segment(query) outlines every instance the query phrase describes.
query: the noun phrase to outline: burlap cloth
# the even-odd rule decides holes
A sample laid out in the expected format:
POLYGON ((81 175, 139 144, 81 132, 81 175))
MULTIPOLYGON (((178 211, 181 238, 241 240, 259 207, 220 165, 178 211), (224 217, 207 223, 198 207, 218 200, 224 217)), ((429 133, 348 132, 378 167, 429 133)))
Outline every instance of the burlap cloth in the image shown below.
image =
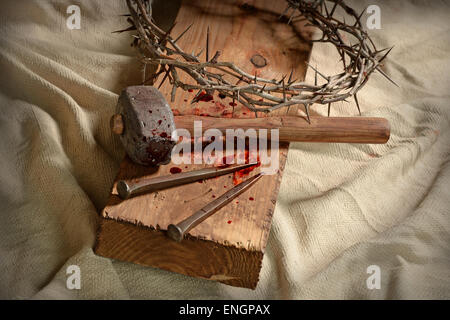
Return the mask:
MULTIPOLYGON (((98 212, 106 202, 110 187, 124 153, 119 141, 109 133, 109 119, 115 107, 117 95, 123 87, 139 82, 140 75, 128 34, 111 34, 127 24, 119 15, 127 12, 124 1, 77 1, 82 13, 81 30, 70 30, 66 27, 67 9, 72 1, 9 1, 1 2, 0 21, 0 182, 0 298, 149 298, 162 299, 185 298, 249 298, 290 299, 335 298, 450 298, 450 181, 449 78, 450 72, 449 3, 445 1, 376 1, 381 8, 382 29, 369 31, 379 48, 395 45, 384 70, 401 85, 398 89, 376 73, 359 95, 363 115, 386 117, 392 125, 392 137, 387 145, 291 144, 257 290, 252 291, 95 256, 93 250, 98 212), (68 265, 79 265, 81 272, 81 290, 66 289, 66 270, 68 265), (381 289, 372 291, 367 288, 367 267, 378 265, 381 272, 381 289)), ((334 74, 341 69, 332 47, 316 45, 310 61, 325 73, 334 74)), ((333 108, 332 115, 354 115, 357 111, 353 104, 339 104, 333 108)), ((360 1, 352 5, 359 11, 374 1, 360 1)), ((313 107, 320 114, 326 114, 326 107, 313 107)), ((167 11, 163 14, 166 20, 172 19, 167 11)))

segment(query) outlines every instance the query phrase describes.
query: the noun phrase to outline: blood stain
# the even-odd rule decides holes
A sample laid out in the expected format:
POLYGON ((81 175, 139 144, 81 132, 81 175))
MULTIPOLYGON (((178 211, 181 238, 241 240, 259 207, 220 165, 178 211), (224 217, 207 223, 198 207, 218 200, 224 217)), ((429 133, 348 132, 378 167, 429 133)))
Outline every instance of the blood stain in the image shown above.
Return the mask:
POLYGON ((162 132, 160 135, 161 137, 165 138, 169 137, 168 136, 166 132, 162 132))
POLYGON ((233 222, 230 220, 228 220, 227 223, 230 224, 233 222))
POLYGON ((188 92, 193 92, 193 89, 188 89, 188 92))
POLYGON ((207 92, 202 91, 196 98, 195 101, 199 101, 208 102, 212 100, 213 100, 213 96, 209 94, 205 93, 207 92))
POLYGON ((174 167, 170 168, 170 173, 172 174, 176 174, 182 172, 182 169, 178 167, 174 167))
POLYGON ((249 197, 250 202, 251 201, 254 201, 254 198, 253 197, 249 197))
MULTIPOLYGON (((233 173, 233 184, 236 185, 242 182, 246 176, 256 168, 260 166, 261 164, 258 156, 257 162, 256 164, 250 167, 237 171, 233 173)), ((246 150, 244 155, 245 159, 245 163, 249 163, 249 154, 248 150, 246 150)), ((242 156, 241 154, 240 157, 242 156)))
POLYGON ((158 125, 161 125, 162 121, 163 120, 158 120, 158 125))
POLYGON ((230 102, 229 105, 232 106, 237 106, 237 104, 233 102, 230 102))

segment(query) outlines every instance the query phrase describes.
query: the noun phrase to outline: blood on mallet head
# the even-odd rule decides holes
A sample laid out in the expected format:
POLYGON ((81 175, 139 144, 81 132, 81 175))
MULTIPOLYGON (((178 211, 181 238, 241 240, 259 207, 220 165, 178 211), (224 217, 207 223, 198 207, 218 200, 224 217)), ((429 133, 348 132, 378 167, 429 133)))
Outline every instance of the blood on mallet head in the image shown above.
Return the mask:
POLYGON ((114 133, 119 135, 122 143, 128 155, 132 161, 138 164, 150 166, 155 166, 169 163, 172 149, 176 143, 175 137, 172 137, 172 132, 176 129, 174 121, 173 114, 169 105, 161 93, 155 88, 151 86, 130 86, 123 90, 118 101, 118 113, 111 118, 111 126, 114 133))

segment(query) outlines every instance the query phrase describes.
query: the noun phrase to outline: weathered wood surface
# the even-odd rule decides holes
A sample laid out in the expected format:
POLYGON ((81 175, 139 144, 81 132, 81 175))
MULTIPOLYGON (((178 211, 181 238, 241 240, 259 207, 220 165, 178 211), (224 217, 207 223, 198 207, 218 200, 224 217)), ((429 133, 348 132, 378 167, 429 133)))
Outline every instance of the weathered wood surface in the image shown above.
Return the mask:
MULTIPOLYGON (((227 175, 217 178, 139 196, 123 201, 118 196, 114 184, 109 201, 102 213, 102 219, 95 250, 97 254, 112 258, 160 268, 192 276, 220 281, 231 285, 252 288, 256 286, 271 224, 272 217, 289 144, 280 144, 279 170, 277 174, 263 177, 255 186, 191 231, 187 239, 180 243, 171 240, 164 234, 168 224, 181 221, 206 204, 212 199, 233 187, 233 175, 227 175)), ((310 53, 310 45, 305 40, 311 33, 299 24, 289 26, 278 18, 284 8, 282 3, 270 0, 252 1, 215 1, 195 0, 182 2, 173 35, 178 35, 194 21, 191 29, 178 43, 188 52, 205 47, 207 27, 210 27, 210 56, 217 50, 222 50, 221 61, 232 61, 249 72, 270 78, 280 78, 294 69, 294 78, 304 79, 305 65, 310 53), (258 68, 249 61, 256 55, 264 56, 266 66, 258 68)), ((178 91, 175 101, 170 103, 176 115, 207 115, 217 117, 229 117, 250 118, 255 116, 251 111, 239 105, 234 107, 230 105, 231 99, 221 99, 214 95, 214 101, 189 104, 195 93, 178 91)), ((170 174, 170 168, 177 166, 184 171, 199 169, 206 165, 166 165, 157 169, 138 166, 125 159, 116 180, 170 174)), ((166 99, 170 99, 170 87, 165 84, 160 88, 166 99)), ((287 110, 280 110, 273 115, 285 114, 287 110)), ((297 114, 296 108, 291 107, 290 114, 297 114)), ((259 167, 251 175, 259 171, 259 167)))

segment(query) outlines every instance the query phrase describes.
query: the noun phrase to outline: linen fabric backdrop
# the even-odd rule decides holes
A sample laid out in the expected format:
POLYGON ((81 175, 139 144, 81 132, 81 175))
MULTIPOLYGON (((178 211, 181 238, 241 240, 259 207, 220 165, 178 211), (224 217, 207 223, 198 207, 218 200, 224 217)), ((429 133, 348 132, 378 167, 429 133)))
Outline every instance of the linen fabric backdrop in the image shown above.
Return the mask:
MULTIPOLYGON (((381 9, 381 29, 368 31, 379 48, 395 46, 385 63, 384 69, 401 87, 395 87, 379 74, 374 74, 359 96, 363 116, 385 117, 391 122, 391 140, 385 145, 291 143, 257 290, 244 289, 96 256, 93 252, 99 212, 105 204, 124 152, 119 140, 110 133, 109 118, 114 113, 118 94, 126 86, 140 83, 141 73, 135 49, 130 47, 131 33, 114 34, 110 32, 127 26, 125 18, 118 15, 127 13, 125 1, 26 1, 8 0, 1 3, 0 22, 0 182, 0 298, 11 299, 316 299, 369 299, 450 298, 450 134, 449 77, 450 73, 449 2, 416 0, 392 1, 375 1, 381 9), (73 3, 81 7, 81 30, 67 29, 67 7, 73 3), (81 269, 81 290, 67 290, 67 268, 75 264, 81 269), (380 266, 381 289, 370 290, 367 286, 368 267, 380 266)), ((334 48, 328 45, 314 45, 310 61, 326 74, 335 74, 342 69, 334 48)), ((166 27, 175 19, 177 3, 160 1, 154 9, 158 23, 166 27)), ((332 108, 332 116, 349 116, 358 114, 353 103, 339 103, 332 108)), ((359 13, 374 1, 347 2, 359 13)), ((313 112, 326 115, 326 106, 313 106, 313 112)), ((308 71, 307 80, 313 81, 314 73, 308 71)))

